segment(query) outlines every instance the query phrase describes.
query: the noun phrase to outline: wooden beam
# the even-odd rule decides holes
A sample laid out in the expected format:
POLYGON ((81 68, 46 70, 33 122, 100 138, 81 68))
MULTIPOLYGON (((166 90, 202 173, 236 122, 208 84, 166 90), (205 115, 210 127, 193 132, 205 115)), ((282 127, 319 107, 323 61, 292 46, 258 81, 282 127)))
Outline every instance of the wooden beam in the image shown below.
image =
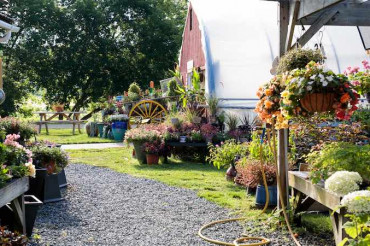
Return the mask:
POLYGON ((314 0, 316 1, 308 0, 301 0, 301 6, 299 15, 298 19, 312 15, 324 10, 328 10, 336 6, 340 3, 344 2, 346 0, 314 0))
POLYGON ((300 0, 298 0, 294 2, 293 13, 291 14, 292 16, 290 23, 290 28, 288 37, 286 45, 286 49, 287 51, 290 50, 293 38, 295 28, 297 21, 300 8, 300 0))
MULTIPOLYGON (((288 137, 287 134, 287 130, 279 130, 278 133, 278 176, 279 181, 281 190, 280 191, 283 198, 281 202, 279 194, 278 199, 279 197, 278 208, 280 209, 283 203, 287 208, 289 204, 288 195, 288 176, 287 178, 288 173, 287 150, 288 146, 287 141, 288 137)), ((287 51, 286 46, 288 32, 289 22, 289 2, 279 2, 279 33, 280 37, 279 52, 280 57, 284 55, 287 51)))
MULTIPOLYGON (((303 35, 299 38, 297 43, 301 46, 303 47, 322 27, 333 18, 338 14, 338 11, 335 9, 324 12, 320 17, 319 17, 303 35)), ((296 44, 292 45, 295 46, 296 44)))

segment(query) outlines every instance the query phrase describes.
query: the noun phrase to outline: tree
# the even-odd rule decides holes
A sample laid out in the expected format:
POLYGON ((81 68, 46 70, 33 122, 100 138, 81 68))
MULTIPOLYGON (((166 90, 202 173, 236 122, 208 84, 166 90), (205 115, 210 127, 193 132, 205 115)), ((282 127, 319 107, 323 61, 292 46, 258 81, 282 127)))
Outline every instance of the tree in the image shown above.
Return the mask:
POLYGON ((103 96, 122 93, 132 81, 137 81, 142 84, 146 84, 151 80, 158 80, 164 78, 176 59, 181 43, 181 37, 185 13, 185 1, 169 0, 59 0, 17 0, 11 2, 10 12, 19 24, 21 31, 11 40, 11 44, 3 51, 7 56, 6 71, 13 74, 12 78, 24 78, 29 86, 35 89, 47 89, 46 98, 49 103, 55 102, 64 103, 68 106, 72 102, 76 103, 74 109, 77 110, 90 102, 96 101, 103 96))

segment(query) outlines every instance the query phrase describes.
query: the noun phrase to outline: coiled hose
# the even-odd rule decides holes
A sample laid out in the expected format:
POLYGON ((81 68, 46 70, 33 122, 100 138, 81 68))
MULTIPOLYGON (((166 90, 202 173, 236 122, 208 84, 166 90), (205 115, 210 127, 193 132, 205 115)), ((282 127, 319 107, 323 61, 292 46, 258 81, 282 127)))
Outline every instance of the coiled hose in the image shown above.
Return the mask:
MULTIPOLYGON (((257 246, 266 245, 270 244, 271 240, 267 238, 263 237, 251 237, 246 234, 242 234, 242 237, 235 239, 232 243, 228 242, 221 241, 204 236, 203 233, 204 230, 213 226, 213 225, 239 221, 250 219, 247 217, 241 217, 239 218, 235 218, 215 221, 204 225, 199 229, 198 233, 199 237, 206 241, 219 245, 234 246, 257 246), (252 241, 258 241, 260 242, 248 243, 243 242, 252 241), (242 243, 244 244, 238 244, 242 243)), ((264 137, 266 132, 266 128, 264 126, 263 131, 261 136, 260 147, 260 165, 262 173, 263 182, 265 187, 266 200, 265 205, 263 209, 260 214, 264 214, 268 207, 269 199, 269 194, 268 187, 264 170, 263 159, 263 150, 262 146, 264 137)), ((274 122, 272 122, 273 147, 271 146, 269 133, 268 136, 268 143, 270 148, 273 153, 274 159, 274 163, 277 167, 276 135, 274 124, 274 122)), ((281 202, 282 209, 285 221, 287 225, 290 234, 293 240, 297 246, 300 246, 300 244, 294 235, 290 225, 286 210, 285 203, 281 202)), ((281 189, 281 185, 278 178, 277 183, 279 191, 279 195, 280 201, 284 201, 282 195, 280 191, 281 189)), ((278 170, 277 172, 277 178, 279 175, 278 170)))

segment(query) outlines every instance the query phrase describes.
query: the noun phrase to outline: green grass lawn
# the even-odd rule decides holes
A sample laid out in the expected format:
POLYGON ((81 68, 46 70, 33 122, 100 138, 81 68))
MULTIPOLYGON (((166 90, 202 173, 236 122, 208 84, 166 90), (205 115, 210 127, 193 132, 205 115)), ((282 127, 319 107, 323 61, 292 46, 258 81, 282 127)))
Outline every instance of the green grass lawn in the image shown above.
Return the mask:
MULTIPOLYGON (((171 159, 169 164, 153 165, 154 166, 144 165, 140 165, 136 159, 132 158, 132 148, 113 148, 115 149, 81 150, 68 150, 72 163, 80 163, 109 168, 118 172, 125 173, 138 177, 142 177, 159 181, 169 185, 193 190, 197 192, 198 196, 202 197, 223 207, 229 208, 236 213, 243 216, 249 217, 254 220, 258 218, 262 220, 267 219, 268 213, 258 217, 262 209, 254 207, 255 197, 247 194, 245 189, 237 186, 231 182, 226 181, 225 176, 225 170, 219 170, 209 164, 180 162, 182 161, 171 159)), ((322 232, 331 233, 331 226, 328 216, 316 215, 303 215, 303 225, 310 225, 305 228, 299 228, 298 230, 302 231, 322 232)))
POLYGON ((60 144, 74 144, 95 143, 105 143, 114 142, 114 140, 98 138, 99 137, 88 137, 84 129, 80 130, 83 132, 80 134, 77 129, 75 135, 72 134, 72 129, 49 129, 49 135, 47 135, 45 129, 43 129, 39 135, 37 137, 38 140, 46 140, 60 144))

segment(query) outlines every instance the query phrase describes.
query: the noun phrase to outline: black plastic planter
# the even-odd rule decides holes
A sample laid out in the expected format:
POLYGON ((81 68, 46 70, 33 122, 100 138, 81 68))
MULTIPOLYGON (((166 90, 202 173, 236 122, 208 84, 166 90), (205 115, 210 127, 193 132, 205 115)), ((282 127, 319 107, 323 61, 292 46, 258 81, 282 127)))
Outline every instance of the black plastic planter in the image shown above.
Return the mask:
POLYGON ((37 198, 45 203, 53 202, 57 202, 63 200, 62 196, 61 195, 59 184, 58 174, 47 174, 47 173, 46 169, 37 169, 36 172, 36 178, 32 179, 31 177, 30 182, 30 188, 27 194, 31 195, 35 195, 37 198))
POLYGON ((65 172, 63 168, 62 171, 58 173, 58 177, 59 187, 62 188, 67 187, 67 182, 65 172))
POLYGON ((45 179, 47 175, 47 170, 45 169, 36 169, 36 177, 34 178, 30 178, 29 181, 30 187, 28 192, 25 193, 27 194, 36 196, 39 200, 43 201, 44 199, 44 193, 45 179))
POLYGON ((63 198, 62 198, 59 185, 58 174, 48 174, 50 175, 46 175, 45 179, 44 188, 44 192, 43 201, 44 203, 57 202, 63 200, 63 198))
POLYGON ((32 195, 27 195, 23 198, 25 198, 25 206, 26 226, 26 235, 29 237, 31 237, 34 225, 38 211, 41 205, 43 205, 43 203, 36 197, 32 195))

